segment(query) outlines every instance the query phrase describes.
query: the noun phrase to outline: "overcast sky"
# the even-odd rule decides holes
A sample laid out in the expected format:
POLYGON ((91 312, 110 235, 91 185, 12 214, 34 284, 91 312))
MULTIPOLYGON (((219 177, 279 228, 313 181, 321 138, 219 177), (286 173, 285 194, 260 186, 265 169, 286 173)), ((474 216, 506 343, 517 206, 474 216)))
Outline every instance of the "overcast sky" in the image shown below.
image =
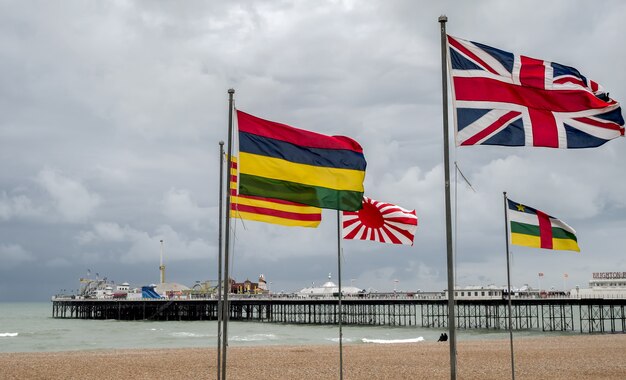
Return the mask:
MULTIPOLYGON (((364 190, 369 197, 416 210, 420 221, 413 247, 344 240, 343 283, 374 290, 443 290, 447 285, 445 237, 440 42, 438 15, 448 15, 448 34, 534 57, 573 66, 605 87, 616 101, 626 101, 624 1, 380 1, 140 1, 0 1, 0 301, 45 300, 62 289, 75 290, 88 271, 136 286, 159 282, 159 239, 164 239, 167 280, 193 286, 194 281, 217 279, 219 140, 227 140, 228 88, 234 88, 237 108, 257 116, 324 134, 351 136, 363 146, 368 165, 364 190)), ((457 231, 456 273, 458 286, 506 284, 503 194, 564 220, 577 231, 581 253, 512 247, 512 285, 539 285, 538 272, 544 272, 541 288, 586 286, 593 271, 626 271, 626 180, 623 167, 626 157, 626 142, 622 137, 596 149, 566 150, 494 147, 451 147, 451 154, 475 190, 460 182, 454 202, 457 231)), ((262 272, 274 291, 294 291, 337 275, 336 212, 325 209, 319 229, 291 228, 253 222, 235 223, 233 277, 255 281, 262 272)))

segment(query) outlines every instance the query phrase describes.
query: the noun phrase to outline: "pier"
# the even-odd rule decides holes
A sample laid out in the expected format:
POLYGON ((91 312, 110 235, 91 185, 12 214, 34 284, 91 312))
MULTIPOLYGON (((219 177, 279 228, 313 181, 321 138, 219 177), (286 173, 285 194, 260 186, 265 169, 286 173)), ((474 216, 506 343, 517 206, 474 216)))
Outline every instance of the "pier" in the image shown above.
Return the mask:
MULTIPOLYGON (((571 298, 537 299, 512 299, 512 329, 518 330, 567 331, 585 333, 626 333, 626 299, 575 299, 571 298)), ((153 299, 131 300, 54 298, 52 302, 52 318, 178 321, 217 320, 218 303, 216 299, 153 299)), ((371 298, 349 297, 342 299, 342 323, 346 325, 373 326, 379 325, 394 326, 411 326, 435 328, 447 328, 447 299, 424 299, 417 297, 389 297, 371 298)), ((265 297, 243 297, 229 300, 229 320, 295 324, 337 324, 340 316, 337 298, 265 297)), ((508 329, 508 301, 504 299, 487 299, 483 300, 456 300, 456 325, 458 329, 508 329)))

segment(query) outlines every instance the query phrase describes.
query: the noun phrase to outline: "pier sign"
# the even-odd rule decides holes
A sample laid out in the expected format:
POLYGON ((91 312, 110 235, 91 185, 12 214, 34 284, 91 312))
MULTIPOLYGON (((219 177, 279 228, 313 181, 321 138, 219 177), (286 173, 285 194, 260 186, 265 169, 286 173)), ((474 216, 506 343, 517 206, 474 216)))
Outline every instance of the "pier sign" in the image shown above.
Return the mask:
POLYGON ((593 275, 593 279, 626 279, 626 272, 594 272, 593 275))

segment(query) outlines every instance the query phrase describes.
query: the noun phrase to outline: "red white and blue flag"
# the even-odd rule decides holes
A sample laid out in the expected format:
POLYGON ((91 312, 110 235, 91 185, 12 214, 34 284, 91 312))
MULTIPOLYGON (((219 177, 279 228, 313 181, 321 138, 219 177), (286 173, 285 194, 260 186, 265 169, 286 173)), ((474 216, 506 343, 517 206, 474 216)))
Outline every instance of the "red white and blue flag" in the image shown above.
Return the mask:
POLYGON ((375 241, 383 243, 413 245, 414 237, 417 228, 418 220, 415 210, 408 210, 398 206, 389 203, 377 201, 364 196, 361 210, 353 212, 344 211, 342 215, 343 232, 342 235, 344 239, 367 240, 375 241))
POLYGON ((448 44, 454 108, 456 112, 456 145, 490 145, 546 147, 566 149, 597 147, 610 140, 624 135, 624 121, 619 103, 610 98, 599 84, 586 78, 575 68, 508 52, 479 43, 448 36, 448 44))

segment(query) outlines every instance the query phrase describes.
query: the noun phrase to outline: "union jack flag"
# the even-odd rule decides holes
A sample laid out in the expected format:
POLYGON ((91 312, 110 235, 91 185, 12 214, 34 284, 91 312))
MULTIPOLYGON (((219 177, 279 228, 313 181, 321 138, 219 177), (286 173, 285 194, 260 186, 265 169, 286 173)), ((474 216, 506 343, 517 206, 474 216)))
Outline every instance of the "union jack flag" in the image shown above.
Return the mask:
POLYGON ((599 84, 581 75, 575 68, 508 52, 482 44, 447 36, 452 81, 453 103, 456 114, 456 145, 491 145, 548 147, 565 149, 598 147, 607 141, 624 135, 624 121, 619 103, 611 99, 599 84))

